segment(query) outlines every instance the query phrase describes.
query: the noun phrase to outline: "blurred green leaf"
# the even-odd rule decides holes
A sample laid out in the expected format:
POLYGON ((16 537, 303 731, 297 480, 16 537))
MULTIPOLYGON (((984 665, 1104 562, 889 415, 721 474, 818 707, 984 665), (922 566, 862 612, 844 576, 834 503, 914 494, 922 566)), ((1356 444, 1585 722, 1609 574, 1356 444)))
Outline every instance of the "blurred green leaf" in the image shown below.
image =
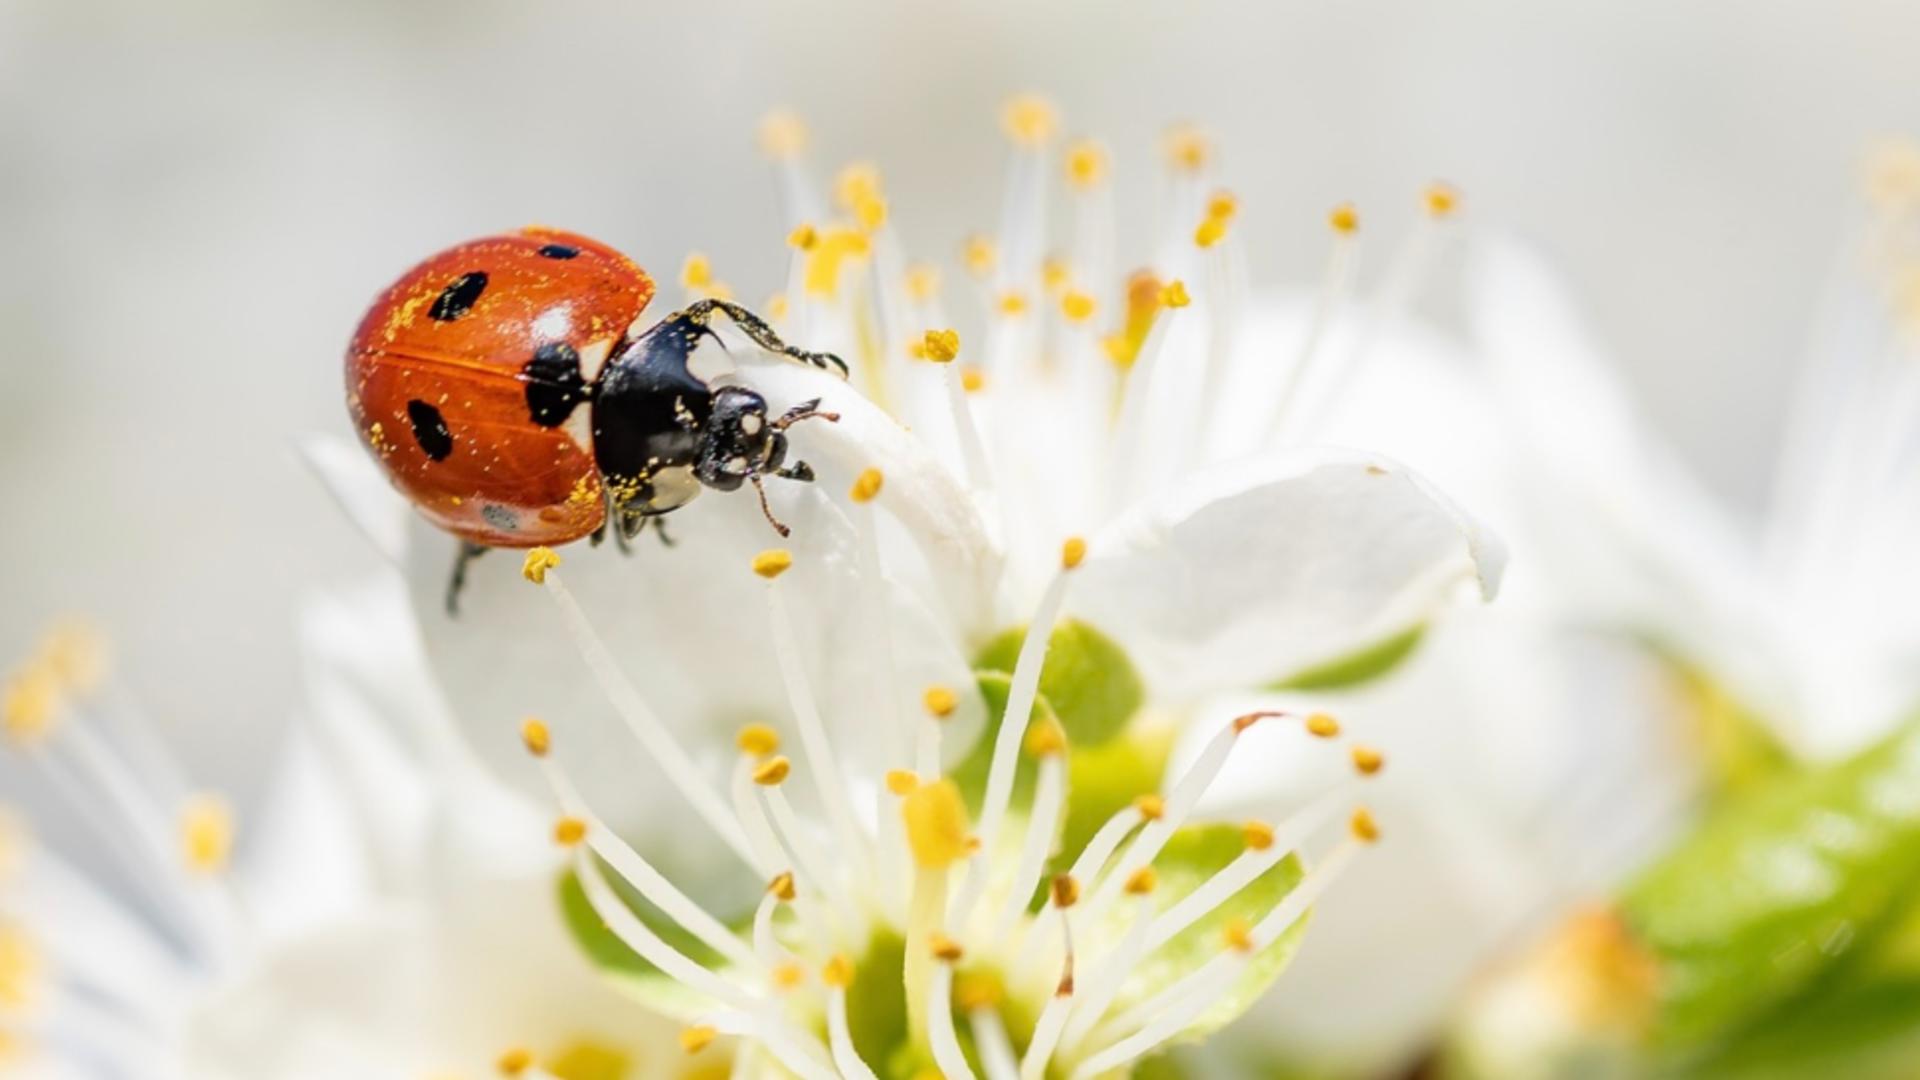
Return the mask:
MULTIPOLYGON (((1066 618, 1054 628, 1039 682, 1039 693, 1046 698, 1064 726, 1070 742, 1081 747, 1097 746, 1119 735, 1140 708, 1145 699, 1145 687, 1130 660, 1116 642, 1085 622, 1066 618)), ((976 659, 975 668, 984 672, 1012 673, 1025 635, 1025 628, 1007 631, 990 642, 976 659)))
POLYGON ((1760 714, 1734 697, 1724 684, 1712 678, 1702 667, 1688 663, 1671 652, 1661 651, 1683 700, 1689 731, 1698 747, 1712 794, 1717 800, 1753 791, 1796 768, 1796 762, 1760 714))
POLYGON ((1417 624, 1387 639, 1331 661, 1320 664, 1277 681, 1269 688, 1277 690, 1322 691, 1354 688, 1379 678, 1391 672, 1412 655, 1424 638, 1427 628, 1425 624, 1417 624))
POLYGON ((1688 1053, 1704 1048, 1794 997, 1897 919, 1920 876, 1920 725, 1911 725, 1845 762, 1793 774, 1724 806, 1695 833, 1630 885, 1620 911, 1660 967, 1659 999, 1652 1045, 1661 1052, 1688 1053))

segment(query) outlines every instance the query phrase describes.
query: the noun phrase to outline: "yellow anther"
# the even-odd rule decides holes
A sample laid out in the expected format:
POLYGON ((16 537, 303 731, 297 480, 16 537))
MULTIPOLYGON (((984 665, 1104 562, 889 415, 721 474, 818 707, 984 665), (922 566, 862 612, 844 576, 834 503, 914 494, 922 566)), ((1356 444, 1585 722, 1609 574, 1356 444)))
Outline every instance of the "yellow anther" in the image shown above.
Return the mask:
POLYGON ((519 1077, 533 1065, 534 1057, 528 1049, 521 1047, 513 1047, 502 1053, 496 1060, 496 1068, 500 1074, 509 1077, 519 1077))
POLYGON ((914 264, 907 269, 904 280, 904 286, 910 298, 919 302, 925 302, 932 299, 938 294, 940 282, 938 269, 926 264, 914 264))
POLYGON ((1337 232, 1350 235, 1358 231, 1360 221, 1356 207, 1350 203, 1342 203, 1329 212, 1328 220, 1331 227, 1337 232))
POLYGON ((223 871, 229 862, 234 838, 234 822, 231 806, 217 795, 202 793, 189 797, 183 807, 179 819, 180 837, 183 857, 188 869, 195 874, 210 875, 223 871))
POLYGON ((929 329, 923 334, 922 344, 925 358, 931 361, 941 363, 949 363, 957 358, 960 348, 960 340, 956 330, 948 329, 929 329))
POLYGON ((1155 821, 1161 819, 1165 812, 1165 803, 1162 796, 1152 793, 1137 796, 1132 805, 1145 821, 1155 821))
POLYGON ((1057 293, 1068 285, 1072 276, 1070 268, 1065 261, 1056 256, 1050 256, 1043 260, 1041 278, 1044 289, 1050 293, 1057 293))
POLYGON ((1211 248, 1225 237, 1226 225, 1224 221, 1220 219, 1209 217, 1201 222, 1195 231, 1194 241, 1197 246, 1203 248, 1211 248))
POLYGON ((1920 143, 1908 138, 1884 138, 1870 148, 1865 163, 1865 185, 1868 198, 1880 210, 1891 213, 1907 212, 1920 204, 1920 143))
POLYGON ((1251 850, 1262 851, 1270 849, 1275 842, 1275 829, 1271 824, 1258 820, 1250 820, 1243 825, 1243 835, 1246 846, 1251 850))
POLYGON ((804 254, 803 287, 808 295, 830 299, 838 296, 843 271, 849 263, 867 256, 872 247, 865 234, 855 229, 839 226, 830 226, 820 231, 816 244, 804 254))
POLYGON ((1431 217, 1438 219, 1448 217, 1457 211, 1459 202, 1459 194, 1456 189, 1442 182, 1434 182, 1427 187, 1423 193, 1423 204, 1426 211, 1431 217))
POLYGON ((944 933, 934 932, 928 938, 929 953, 937 960, 947 963, 956 963, 964 957, 964 950, 962 946, 944 933))
POLYGON ((901 769, 894 769, 887 772, 885 776, 885 783, 889 792, 898 797, 903 797, 909 794, 919 786, 919 778, 913 771, 901 769))
POLYGON ((1354 766, 1359 773, 1370 776, 1379 772, 1384 764, 1384 758, 1381 752, 1371 747, 1356 745, 1351 749, 1351 756, 1354 766))
POLYGON ((544 757, 549 753, 551 746, 551 737, 549 728, 541 719, 529 717, 522 721, 521 736, 523 744, 530 754, 536 757, 544 757))
POLYGON ((1116 333, 1105 336, 1101 341, 1102 347, 1110 361, 1124 371, 1130 369, 1138 351, 1125 334, 1116 333))
POLYGON ((45 737, 56 721, 60 705, 59 680, 53 671, 44 664, 35 663, 9 677, 4 692, 4 703, 0 707, 0 728, 8 738, 23 744, 36 742, 45 737))
POLYGON ((1159 297, 1161 306, 1168 308, 1183 308, 1191 304, 1191 298, 1183 281, 1176 279, 1169 282, 1161 289, 1159 297))
POLYGON ((781 548, 770 548, 762 551, 754 556, 751 564, 754 574, 770 580, 776 578, 786 571, 792 566, 793 558, 789 550, 781 548))
POLYGON ((1196 127, 1182 124, 1169 129, 1163 140, 1163 149, 1170 167, 1179 171, 1198 172, 1207 166, 1211 158, 1212 148, 1210 138, 1196 127))
POLYGON ((880 174, 876 166, 870 162, 854 162, 843 167, 836 177, 833 188, 835 200, 841 208, 855 213, 863 202, 883 198, 883 192, 880 174))
POLYGON ((993 269, 997 262, 997 249, 991 238, 977 234, 967 239, 962 253, 963 263, 969 271, 977 277, 983 277, 993 269))
POLYGON ((1061 565, 1064 570, 1074 570, 1084 561, 1087 551, 1087 541, 1081 537, 1075 536, 1069 538, 1063 543, 1061 551, 1061 565))
POLYGON ((1067 874, 1059 874, 1052 878, 1050 885, 1050 893, 1053 906, 1062 909, 1072 908, 1078 901, 1081 894, 1081 887, 1077 879, 1067 874))
POLYGON ((1231 220, 1237 213, 1239 206, 1237 197, 1230 192, 1222 190, 1210 195, 1206 209, 1206 216, 1210 219, 1226 222, 1231 220))
POLYGON ((1232 723, 1233 732, 1237 735, 1243 733, 1261 721, 1285 714, 1272 710, 1261 710, 1243 714, 1236 717, 1232 723))
MULTIPOLYGON (((16 925, 0 921, 0 1013, 24 1009, 34 1002, 41 981, 42 961, 39 950, 25 930, 16 925)), ((0 1055, 0 1066, 5 1064, 4 1055, 0 1055)))
POLYGON ((1062 312, 1067 319, 1074 322, 1083 322, 1092 317, 1096 309, 1096 301, 1090 294, 1071 289, 1062 297, 1062 312))
POLYGON ((1304 722, 1306 731, 1312 735, 1322 738, 1331 738, 1339 735, 1341 728, 1337 720, 1329 714, 1322 712, 1316 712, 1308 716, 1304 722))
POLYGON ((863 199, 854 205, 853 212, 856 220, 864 231, 870 233, 878 231, 886 222, 888 213, 886 199, 876 196, 863 199))
POLYGON ((588 829, 587 823, 583 820, 575 817, 568 816, 557 819, 553 831, 554 842, 563 847, 574 847, 585 839, 588 829))
POLYGON ((784 321, 789 314, 790 304, 784 292, 775 292, 766 299, 763 306, 767 319, 776 323, 784 321))
POLYGON ((55 625, 47 634, 40 647, 39 658, 69 691, 82 694, 92 691, 104 676, 107 665, 107 650, 104 638, 94 627, 80 619, 66 619, 55 625))
POLYGON ((714 1027, 706 1025, 694 1025, 683 1028, 679 1033, 678 1040, 681 1050, 690 1055, 697 1054, 713 1043, 718 1033, 714 1027))
POLYGON ((763 758, 778 751, 780 744, 780 736, 773 727, 762 723, 750 723, 740 729, 736 737, 736 745, 742 753, 754 758, 763 758))
POLYGON ((979 1010, 996 1008, 1005 1000, 1005 987, 1000 978, 993 973, 981 971, 956 976, 953 987, 953 1001, 960 1012, 970 1014, 979 1010))
POLYGON ((854 980, 855 969, 851 959, 844 954, 835 953, 823 967, 821 978, 824 984, 831 988, 844 990, 851 986, 854 980))
POLYGON ((820 234, 811 223, 802 223, 793 229, 786 238, 789 246, 802 251, 809 251, 819 244, 820 234))
POLYGON ((1018 290, 1008 290, 1001 295, 997 302, 998 311, 1004 315, 1012 317, 1020 316, 1028 310, 1029 302, 1026 294, 1018 290))
POLYGON ((962 389, 968 393, 976 393, 985 388, 987 382, 987 378, 984 372, 977 369, 969 368, 961 372, 961 381, 962 389))
POLYGON ((1068 745, 1065 731, 1059 721, 1051 716, 1046 716, 1030 726, 1024 741, 1024 747, 1028 755, 1038 758, 1064 753, 1068 745))
POLYGON ((1093 140, 1078 140, 1067 149, 1065 160, 1066 172, 1070 185, 1081 191, 1090 190, 1103 182, 1108 172, 1109 159, 1105 147, 1093 140))
POLYGON ((775 876, 769 883, 767 887, 767 892, 782 902, 791 902, 797 895, 796 881, 792 871, 783 871, 775 876))
POLYGON ((761 150, 776 160, 791 160, 804 151, 808 138, 806 125, 797 112, 789 109, 779 109, 767 114, 760 123, 758 139, 761 150))
POLYGON ((1355 810, 1350 819, 1350 831, 1354 838, 1369 844, 1376 842, 1380 837, 1380 830, 1370 811, 1363 807, 1355 810))
POLYGON ((760 786, 778 786, 786 780, 791 772, 791 762, 786 756, 776 756, 759 765, 752 774, 753 781, 760 786))
POLYGON ((805 970, 797 963, 788 962, 775 965, 771 971, 771 980, 776 988, 784 991, 796 989, 805 982, 805 970))
POLYGON ((867 503, 876 498, 882 490, 884 479, 883 473, 877 468, 870 467, 863 470, 857 477, 850 489, 849 496, 855 503, 867 503))
POLYGON ((524 558, 522 572, 524 579, 536 584, 544 584, 549 569, 557 568, 561 563, 560 557, 550 548, 542 546, 530 549, 524 558))
POLYGON ((926 869, 942 869, 963 858, 968 852, 968 821, 966 807, 957 786, 951 779, 919 785, 903 798, 902 811, 909 846, 917 865, 926 869))
POLYGON ((1028 147, 1039 147, 1051 139, 1058 123, 1058 113, 1050 101, 1036 94, 1022 94, 1011 99, 1002 110, 1002 128, 1015 143, 1028 147))
POLYGON ((1254 951, 1255 945, 1252 928, 1246 920, 1238 918, 1228 920, 1223 929, 1223 939, 1229 948, 1242 953, 1250 953, 1254 951))
POLYGON ((713 284, 713 278, 710 260, 706 254, 697 251, 687 254, 680 272, 680 279, 683 286, 688 289, 695 290, 705 289, 713 284))
POLYGON ((958 704, 958 696, 954 690, 944 685, 932 685, 923 692, 923 706, 930 715, 938 719, 946 719, 954 713, 958 704))
POLYGON ((1124 890, 1128 895, 1139 896, 1144 896, 1152 893, 1157 886, 1157 874, 1151 866, 1140 868, 1128 877, 1124 885, 1124 890))

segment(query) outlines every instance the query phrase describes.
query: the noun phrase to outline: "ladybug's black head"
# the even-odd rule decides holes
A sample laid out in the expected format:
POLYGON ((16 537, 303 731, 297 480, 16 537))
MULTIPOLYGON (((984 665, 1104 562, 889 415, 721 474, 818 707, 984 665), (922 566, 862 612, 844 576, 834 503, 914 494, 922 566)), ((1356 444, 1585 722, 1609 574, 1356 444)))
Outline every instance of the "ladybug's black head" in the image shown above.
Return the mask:
POLYGON ((714 391, 711 411, 703 431, 695 472, 701 483, 718 490, 729 491, 739 488, 749 477, 773 472, 781 467, 787 454, 787 437, 768 416, 766 400, 759 394, 743 387, 729 386, 714 391))

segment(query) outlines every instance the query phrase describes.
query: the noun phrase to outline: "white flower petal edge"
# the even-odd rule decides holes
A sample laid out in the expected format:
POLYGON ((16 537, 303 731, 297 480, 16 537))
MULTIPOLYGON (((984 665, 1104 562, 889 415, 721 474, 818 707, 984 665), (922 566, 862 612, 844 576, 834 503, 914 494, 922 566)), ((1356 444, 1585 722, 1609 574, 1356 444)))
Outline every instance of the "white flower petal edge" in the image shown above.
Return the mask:
POLYGON ((297 452, 348 519, 365 536, 377 552, 395 566, 405 564, 407 526, 413 515, 404 497, 396 493, 363 449, 349 440, 335 436, 315 434, 300 441, 297 452))
POLYGON ((1485 599, 1496 594, 1506 555, 1500 540, 1410 470, 1379 456, 1340 450, 1300 450, 1203 473, 1176 496, 1126 512, 1093 541, 1072 601, 1072 610, 1122 641, 1160 693, 1176 697, 1266 683, 1375 644, 1417 624, 1463 582, 1472 582, 1485 599))

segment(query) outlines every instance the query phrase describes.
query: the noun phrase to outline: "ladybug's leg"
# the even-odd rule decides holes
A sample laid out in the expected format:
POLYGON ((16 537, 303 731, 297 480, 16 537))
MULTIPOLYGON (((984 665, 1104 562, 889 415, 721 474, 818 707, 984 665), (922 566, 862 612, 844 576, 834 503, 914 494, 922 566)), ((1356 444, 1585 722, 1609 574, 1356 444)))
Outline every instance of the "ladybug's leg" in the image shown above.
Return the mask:
POLYGON ((489 550, 487 546, 461 540, 445 596, 445 610, 450 617, 458 616, 458 599, 466 581, 468 565, 475 559, 489 550))
POLYGON ((816 478, 812 469, 805 461, 797 461, 790 465, 776 470, 774 475, 800 482, 813 482, 816 478))
POLYGON ((675 546, 675 542, 668 533, 665 515, 656 515, 647 519, 651 524, 659 541, 664 547, 671 548, 675 546))
POLYGON ((708 298, 696 301, 685 309, 681 314, 698 325, 705 326, 714 310, 722 311, 754 342, 764 348, 822 369, 837 368, 842 376, 848 375, 848 368, 844 361, 831 353, 807 351, 786 344, 766 322, 746 308, 728 301, 708 298))

